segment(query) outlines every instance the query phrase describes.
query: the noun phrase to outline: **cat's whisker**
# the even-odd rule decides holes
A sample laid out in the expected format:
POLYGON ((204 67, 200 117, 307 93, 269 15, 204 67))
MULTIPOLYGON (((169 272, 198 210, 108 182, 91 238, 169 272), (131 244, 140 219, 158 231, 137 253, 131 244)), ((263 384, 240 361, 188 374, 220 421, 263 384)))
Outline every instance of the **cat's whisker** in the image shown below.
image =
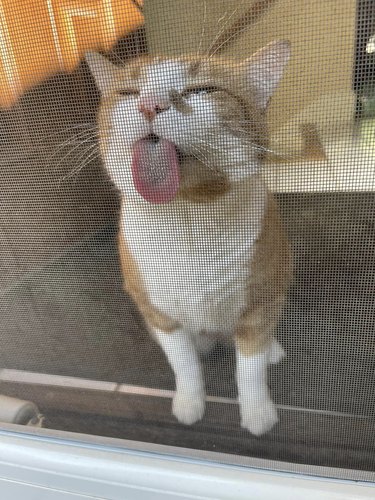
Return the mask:
POLYGON ((206 0, 204 2, 204 13, 203 24, 201 33, 199 46, 197 52, 197 57, 199 56, 201 49, 203 40, 205 33, 207 17, 207 4, 206 0))
POLYGON ((271 153, 275 153, 276 155, 276 152, 275 152, 269 148, 266 147, 253 142, 250 140, 245 140, 247 139, 237 137, 239 140, 240 138, 241 143, 253 149, 255 149, 259 151, 271 153))
MULTIPOLYGON (((255 122, 248 120, 250 121, 242 122, 237 122, 236 125, 240 124, 240 127, 238 128, 231 126, 230 129, 238 133, 242 136, 242 134, 248 138, 249 132, 247 128, 244 128, 248 126, 249 125, 251 125, 255 122), (241 123, 244 123, 244 125, 242 128, 241 123)), ((280 140, 276 140, 276 142, 280 142, 280 140)))
POLYGON ((225 17, 226 17, 228 12, 226 11, 217 21, 218 26, 220 23, 225 21, 225 17))
POLYGON ((228 125, 235 125, 240 124, 240 125, 249 126, 253 125, 258 121, 255 119, 253 120, 241 120, 237 121, 233 124, 231 124, 229 121, 228 125))
POLYGON ((255 148, 264 151, 277 154, 276 153, 276 151, 272 150, 272 149, 257 143, 253 141, 247 136, 244 134, 243 136, 239 135, 234 136, 241 141, 241 143, 245 144, 253 148, 255 148))
POLYGON ((220 151, 220 148, 215 147, 214 145, 205 140, 200 140, 202 141, 198 141, 199 145, 201 145, 201 147, 204 147, 208 154, 211 150, 215 150, 220 151))
POLYGON ((231 145, 226 143, 222 145, 224 146, 220 148, 220 144, 215 145, 207 141, 206 141, 202 144, 205 144, 207 151, 208 149, 212 155, 213 152, 217 152, 217 154, 222 156, 229 149, 236 147, 234 146, 236 145, 231 145))
MULTIPOLYGON (((246 145, 246 146, 261 152, 272 154, 272 155, 282 159, 287 160, 293 159, 292 156, 280 153, 272 149, 258 144, 246 138, 242 137, 237 137, 241 142, 241 143, 246 145)), ((232 145, 229 143, 224 145, 226 149, 215 146, 207 141, 204 143, 212 149, 220 152, 224 152, 229 149, 237 147, 236 145, 232 145)))
POLYGON ((200 148, 194 145, 191 145, 190 147, 193 151, 193 156, 205 164, 205 165, 209 163, 209 161, 206 155, 204 154, 203 153, 200 148), (195 150, 195 154, 194 152, 195 150), (205 161, 202 161, 203 160, 205 161))
POLYGON ((291 160, 296 158, 294 156, 281 153, 278 152, 273 149, 250 142, 246 141, 241 141, 246 143, 246 145, 261 152, 268 153, 281 159, 287 160, 291 160))
POLYGON ((100 152, 100 146, 98 142, 96 142, 91 144, 90 144, 85 147, 84 151, 77 157, 76 161, 79 162, 85 155, 88 151, 93 150, 98 150, 96 151, 100 152))
MULTIPOLYGON (((248 29, 248 26, 246 25, 232 33, 224 40, 217 46, 213 52, 209 54, 209 60, 225 45, 232 39, 236 37, 243 32, 248 29)), ((212 47, 214 45, 213 43, 212 47)))
POLYGON ((227 45, 229 41, 238 36, 243 32, 248 29, 250 24, 254 23, 268 8, 273 2, 268 0, 260 0, 255 2, 248 13, 246 13, 235 22, 227 31, 228 35, 225 39, 220 42, 220 37, 217 37, 215 43, 211 45, 210 52, 209 50, 210 57, 209 59, 217 53, 223 46, 227 45), (219 45, 212 51, 213 47, 219 43, 219 45))
MULTIPOLYGON (((64 176, 60 178, 59 182, 59 186, 65 180, 73 176, 77 171, 78 170, 78 166, 76 165, 70 170, 64 176)), ((91 152, 91 148, 87 148, 89 149, 85 150, 85 154, 87 154, 90 150, 91 152)))
POLYGON ((115 60, 117 64, 122 65, 124 64, 124 62, 113 50, 109 52, 111 58, 113 58, 115 60))
MULTIPOLYGON (((225 155, 228 150, 238 148, 238 145, 225 144, 225 147, 220 148, 209 143, 206 143, 207 147, 208 146, 211 153, 211 155, 213 150, 217 152, 217 154, 221 156, 225 155)), ((252 149, 254 149, 259 150, 257 146, 256 145, 252 145, 252 149)))
POLYGON ((98 125, 93 122, 80 122, 82 123, 77 123, 69 126, 63 129, 58 131, 45 134, 47 136, 53 136, 60 135, 68 131, 74 130, 77 129, 94 129, 98 130, 98 125))
MULTIPOLYGON (((220 27, 218 34, 214 37, 214 39, 207 49, 205 53, 205 57, 208 58, 210 58, 210 54, 212 49, 217 41, 223 34, 226 28, 228 22, 231 17, 231 15, 224 24, 224 25, 220 27)), ((237 9, 238 9, 238 6, 232 14, 232 16, 237 9)))
POLYGON ((228 127, 233 134, 238 139, 244 144, 258 150, 273 154, 277 156, 283 157, 287 158, 287 156, 281 154, 272 149, 256 143, 252 141, 249 137, 249 131, 241 127, 237 127, 236 124, 231 125, 227 124, 228 127))
MULTIPOLYGON (((82 136, 84 137, 78 137, 74 136, 76 137, 70 138, 68 139, 59 145, 51 154, 49 158, 50 159, 57 157, 57 155, 61 153, 67 146, 74 145, 78 145, 82 144, 90 140, 94 140, 92 139, 94 138, 82 136)), ((67 155, 68 157, 69 153, 69 151, 67 155)))
POLYGON ((84 157, 83 161, 79 164, 79 168, 78 171, 82 170, 85 166, 89 165, 94 159, 96 159, 100 158, 100 153, 99 148, 92 148, 91 152, 86 156, 84 157))
POLYGON ((206 139, 204 141, 200 141, 211 148, 209 149, 212 149, 221 152, 228 148, 229 144, 227 144, 227 141, 226 141, 221 144, 220 145, 220 141, 217 142, 217 138, 216 136, 212 136, 212 140, 216 141, 215 144, 214 144, 206 139), (225 145, 225 149, 224 148, 225 145))
MULTIPOLYGON (((221 145, 216 143, 216 145, 215 145, 211 142, 205 138, 205 139, 200 141, 200 142, 210 146, 215 149, 222 149, 219 146, 221 145)), ((216 136, 212 137, 215 139, 216 139, 216 136)))
MULTIPOLYGON (((65 129, 55 132, 47 133, 43 133, 43 140, 39 140, 45 144, 45 140, 51 138, 51 139, 55 137, 64 135, 66 132, 71 131, 77 129, 83 129, 87 131, 91 130, 94 131, 98 131, 98 126, 92 123, 83 123, 79 124, 76 124, 65 128, 65 129)), ((39 141, 38 140, 37 139, 34 143, 39 141)))
POLYGON ((191 146, 196 152, 197 150, 197 154, 192 153, 195 157, 207 167, 214 172, 218 174, 222 173, 220 171, 220 170, 213 166, 207 156, 204 154, 203 153, 199 147, 195 146, 191 146), (202 161, 202 157, 203 159, 205 161, 202 161))
MULTIPOLYGON (((211 55, 210 53, 212 49, 215 45, 216 43, 223 34, 228 25, 229 22, 236 13, 242 6, 244 2, 244 0, 242 0, 233 11, 227 18, 224 23, 221 27, 218 33, 215 37, 213 41, 209 46, 205 54, 206 57, 209 57, 211 55)), ((220 18, 221 19, 226 16, 227 12, 220 18)))
POLYGON ((96 157, 99 157, 99 148, 95 145, 90 145, 92 146, 88 147, 80 158, 85 157, 82 162, 81 162, 73 169, 66 175, 61 179, 59 184, 61 185, 61 183, 77 174, 86 166, 96 157))
POLYGON ((207 164, 208 166, 209 162, 208 157, 204 154, 203 153, 199 148, 195 146, 191 146, 194 151, 196 151, 199 156, 199 158, 195 153, 194 156, 200 161, 202 161, 202 157, 203 158, 205 166, 207 164))
MULTIPOLYGON (((75 164, 82 158, 97 145, 92 144, 90 145, 85 147, 84 151, 79 156, 77 160, 77 161, 74 162, 75 164)), ((70 173, 74 172, 77 167, 78 166, 74 166, 70 173)), ((56 167, 54 170, 55 170, 58 168, 56 167)), ((61 161, 60 164, 58 165, 61 165, 61 161)))
POLYGON ((84 158, 88 151, 95 150, 99 151, 99 145, 97 144, 92 144, 88 146, 87 146, 83 152, 77 157, 77 163, 79 162, 84 158))
POLYGON ((69 136, 66 140, 59 144, 47 158, 48 161, 57 154, 63 147, 71 142, 75 137, 79 137, 81 133, 85 133, 92 132, 93 136, 97 136, 97 132, 94 132, 94 129, 98 131, 98 126, 93 126, 90 123, 90 128, 88 128, 88 124, 76 124, 60 131, 51 133, 43 133, 43 139, 35 138, 32 144, 28 144, 23 150, 22 154, 19 155, 19 158, 24 158, 31 154, 37 154, 46 151, 50 151, 53 146, 53 140, 55 137, 63 135, 65 131, 74 129, 79 128, 85 128, 86 130, 69 136))
POLYGON ((200 144, 202 144, 209 147, 210 150, 220 151, 219 152, 223 151, 223 149, 213 145, 213 144, 210 143, 206 141, 200 141, 200 144))
POLYGON ((86 130, 76 134, 75 134, 71 136, 67 139, 58 145, 56 149, 54 151, 51 156, 51 158, 55 157, 56 155, 68 145, 82 138, 93 138, 91 139, 97 138, 97 134, 92 133, 92 131, 88 131, 86 130))
MULTIPOLYGON (((69 149, 69 150, 63 157, 59 159, 56 166, 60 166, 67 158, 73 155, 73 153, 83 145, 89 142, 93 143, 92 142, 92 137, 84 139, 78 141, 78 143, 75 143, 75 141, 71 141, 71 143, 76 144, 73 148, 69 149)), ((50 159, 54 158, 56 155, 56 151, 51 157, 50 159)), ((68 143, 64 144, 68 146, 68 143)), ((97 145, 94 142, 93 145, 97 145)))
POLYGON ((64 130, 63 128, 63 132, 72 130, 73 129, 79 128, 92 129, 99 130, 99 128, 97 124, 93 122, 80 122, 82 123, 75 124, 65 128, 64 130))

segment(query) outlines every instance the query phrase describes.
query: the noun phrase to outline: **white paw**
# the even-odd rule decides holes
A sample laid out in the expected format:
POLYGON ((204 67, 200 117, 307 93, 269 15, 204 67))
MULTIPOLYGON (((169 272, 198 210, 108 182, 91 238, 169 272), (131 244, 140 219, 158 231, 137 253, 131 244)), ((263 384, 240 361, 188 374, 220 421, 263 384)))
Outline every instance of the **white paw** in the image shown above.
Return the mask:
POLYGON ((172 412, 179 422, 189 426, 202 418, 204 413, 205 407, 205 399, 204 394, 197 393, 193 394, 180 392, 176 392, 176 393, 173 399, 172 412))
POLYGON ((284 351, 282 347, 276 339, 274 339, 271 344, 269 350, 269 363, 273 364, 277 364, 279 362, 286 356, 284 351))
POLYGON ((254 435, 259 436, 269 431, 278 421, 278 417, 276 408, 274 404, 271 400, 266 400, 263 402, 250 406, 249 404, 241 405, 241 426, 249 431, 254 435))

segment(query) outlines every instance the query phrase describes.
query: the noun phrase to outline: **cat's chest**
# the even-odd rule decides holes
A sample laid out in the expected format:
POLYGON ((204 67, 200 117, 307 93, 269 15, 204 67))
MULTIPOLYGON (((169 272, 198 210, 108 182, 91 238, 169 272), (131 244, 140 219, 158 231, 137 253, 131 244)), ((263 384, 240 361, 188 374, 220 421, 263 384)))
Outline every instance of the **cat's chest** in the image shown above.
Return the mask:
POLYGON ((231 324, 244 308, 246 297, 246 283, 249 277, 251 256, 261 225, 262 210, 254 211, 234 212, 222 206, 220 211, 218 205, 217 210, 201 207, 194 210, 166 209, 157 210, 153 213, 143 214, 131 209, 123 212, 123 230, 130 249, 135 259, 149 298, 154 305, 180 322, 189 324, 196 329, 219 329, 226 323, 231 324))

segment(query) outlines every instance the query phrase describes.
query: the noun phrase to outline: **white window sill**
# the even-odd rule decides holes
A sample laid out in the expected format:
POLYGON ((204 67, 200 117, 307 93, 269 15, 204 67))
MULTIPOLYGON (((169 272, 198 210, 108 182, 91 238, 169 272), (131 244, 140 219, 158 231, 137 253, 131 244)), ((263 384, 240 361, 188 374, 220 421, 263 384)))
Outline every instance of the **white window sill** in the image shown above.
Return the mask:
POLYGON ((370 483, 328 479, 316 477, 219 464, 202 460, 159 454, 156 446, 148 445, 151 451, 139 451, 92 443, 53 437, 51 431, 47 431, 44 436, 36 434, 19 435, 14 425, 12 429, 0 431, 0 497, 5 500, 12 499, 30 499, 47 500, 85 498, 161 500, 169 498, 210 499, 255 499, 300 500, 337 500, 372 499, 375 495, 375 483, 370 483))

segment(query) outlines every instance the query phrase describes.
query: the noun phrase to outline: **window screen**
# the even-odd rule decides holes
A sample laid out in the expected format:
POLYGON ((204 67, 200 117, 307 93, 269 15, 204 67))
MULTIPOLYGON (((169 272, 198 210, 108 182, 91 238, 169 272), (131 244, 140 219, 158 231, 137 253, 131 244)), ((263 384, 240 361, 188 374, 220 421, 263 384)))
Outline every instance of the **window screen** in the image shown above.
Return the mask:
POLYGON ((368 0, 314 1, 153 0, 142 5, 134 1, 32 0, 25 2, 2 2, 0 10, 1 107, 0 234, 0 421, 168 446, 178 450, 220 453, 220 461, 247 463, 249 458, 261 458, 268 467, 278 460, 288 469, 300 464, 341 469, 344 477, 361 478, 363 472, 374 472, 375 443, 374 344, 375 72, 375 10, 368 0), (241 351, 253 376, 244 397, 239 386, 239 324, 250 307, 253 315, 263 308, 260 324, 264 336, 249 352, 241 351), (254 402, 256 376, 265 376, 279 419, 273 428, 254 402), (274 40, 289 40, 291 55, 276 89, 283 51, 279 49, 249 63, 245 85, 245 60, 274 40), (264 202, 272 197, 279 208, 281 225, 267 229, 266 257, 253 264, 267 222, 264 202), (250 398, 260 423, 261 434, 241 427, 240 400, 250 398), (291 249, 293 272, 281 292, 276 291, 289 263, 278 256, 283 252, 278 231, 283 231, 291 249), (163 184, 151 201, 143 196, 153 174, 163 184), (180 404, 180 423, 171 411, 180 386, 190 398, 180 404), (196 363, 188 354, 201 340, 206 346, 196 350, 203 383, 198 389, 196 363), (281 346, 287 356, 273 365, 269 345, 281 346), (255 365, 265 351, 269 365, 260 375, 255 365), (205 412, 192 408, 205 390, 205 412), (175 376, 169 356, 184 371, 184 379, 175 376), (285 302, 278 318, 269 304, 285 302), (137 149, 130 142, 148 140, 137 149))

